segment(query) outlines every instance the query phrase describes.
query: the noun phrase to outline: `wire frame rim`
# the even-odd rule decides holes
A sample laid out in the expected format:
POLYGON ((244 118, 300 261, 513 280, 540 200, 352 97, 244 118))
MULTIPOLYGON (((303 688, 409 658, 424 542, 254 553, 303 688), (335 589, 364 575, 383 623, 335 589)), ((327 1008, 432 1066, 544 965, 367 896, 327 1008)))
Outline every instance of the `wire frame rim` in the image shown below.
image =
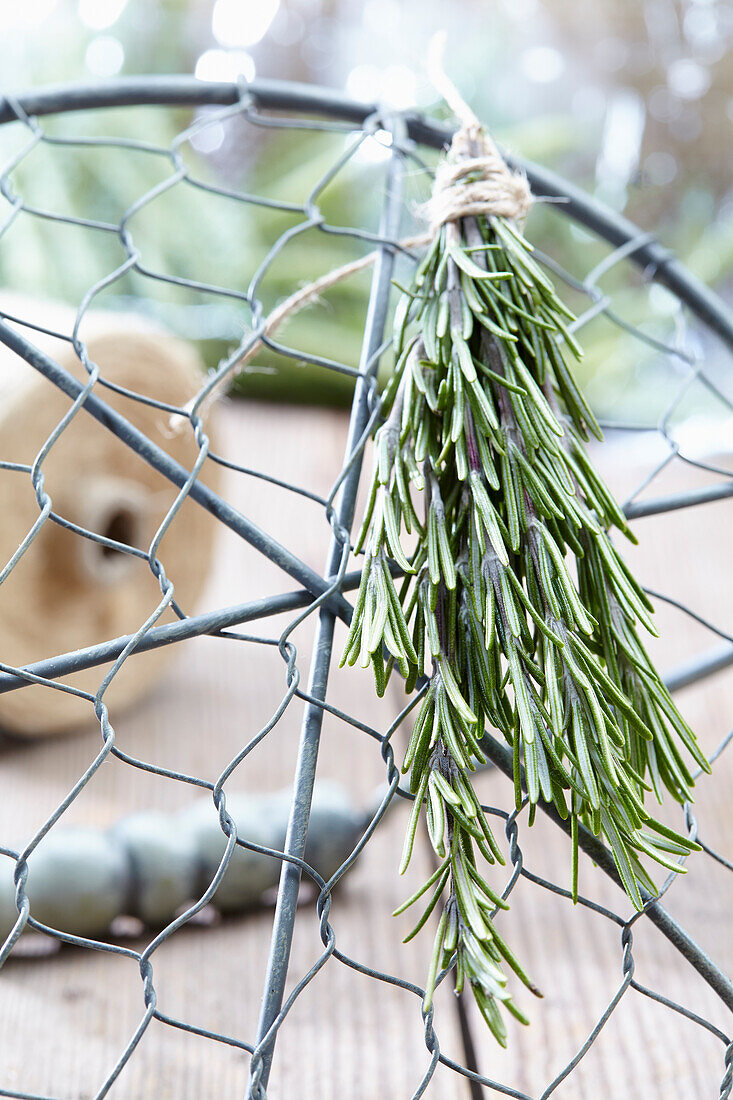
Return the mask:
MULTIPOLYGON (((127 76, 105 81, 75 82, 51 85, 0 98, 0 125, 17 120, 17 105, 31 117, 123 106, 175 106, 179 107, 232 106, 246 95, 261 108, 312 114, 361 126, 368 117, 383 112, 402 117, 409 139, 433 149, 443 148, 450 140, 454 130, 412 110, 405 112, 391 111, 374 102, 362 102, 327 87, 274 79, 256 79, 250 82, 207 82, 189 74, 158 76, 127 76)), ((628 258, 650 278, 669 288, 733 352, 733 312, 717 293, 692 274, 672 252, 625 217, 609 209, 592 196, 545 167, 503 151, 509 164, 525 172, 536 197, 562 200, 563 213, 616 247, 637 244, 629 249, 628 258)))

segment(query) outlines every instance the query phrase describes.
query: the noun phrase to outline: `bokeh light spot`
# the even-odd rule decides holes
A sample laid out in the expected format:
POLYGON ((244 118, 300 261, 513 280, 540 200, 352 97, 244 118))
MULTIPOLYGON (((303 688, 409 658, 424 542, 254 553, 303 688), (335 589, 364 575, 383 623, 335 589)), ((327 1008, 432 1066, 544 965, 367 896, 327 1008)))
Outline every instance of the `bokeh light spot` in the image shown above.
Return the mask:
POLYGON ((264 37, 278 12, 281 0, 216 0, 212 15, 212 33, 220 45, 227 47, 245 47, 254 45, 264 37))
POLYGON ((127 0, 79 0, 78 7, 79 18, 84 25, 95 30, 102 30, 112 26, 119 18, 127 5, 127 0))
POLYGON ((211 49, 204 52, 197 61, 194 72, 198 79, 208 81, 236 81, 241 77, 248 81, 252 80, 255 75, 255 63, 250 54, 242 50, 233 50, 211 49))
POLYGON ((672 62, 667 71, 667 79, 669 88, 677 97, 687 100, 694 100, 703 96, 709 89, 711 80, 709 70, 690 58, 682 58, 672 62))
POLYGON ((112 76, 120 72, 124 63, 125 54, 122 44, 117 38, 107 35, 98 35, 90 41, 85 54, 85 65, 90 72, 97 76, 103 77, 112 76))

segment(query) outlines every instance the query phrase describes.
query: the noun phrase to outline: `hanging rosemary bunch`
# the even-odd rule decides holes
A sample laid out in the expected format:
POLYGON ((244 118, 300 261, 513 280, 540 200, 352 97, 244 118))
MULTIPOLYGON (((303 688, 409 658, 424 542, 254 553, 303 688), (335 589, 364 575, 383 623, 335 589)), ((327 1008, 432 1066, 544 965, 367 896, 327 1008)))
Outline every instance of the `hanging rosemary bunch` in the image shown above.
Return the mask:
POLYGON ((609 843, 624 886, 635 907, 642 907, 641 890, 656 892, 643 857, 670 869, 696 845, 653 819, 644 803, 647 793, 688 800, 693 782, 690 762, 707 769, 707 762, 644 650, 638 630, 653 631, 650 602, 608 537, 612 526, 635 541, 616 502, 592 466, 583 441, 602 434, 564 358, 581 354, 568 326, 572 319, 516 225, 530 204, 526 180, 511 173, 477 124, 459 132, 438 174, 431 212, 435 235, 396 313, 396 369, 383 397, 386 421, 375 434, 376 463, 371 493, 356 551, 367 552, 354 617, 342 661, 372 666, 380 696, 396 664, 410 690, 424 691, 405 756, 414 802, 400 870, 408 866, 418 825, 423 817, 439 863, 436 871, 402 908, 429 897, 412 937, 438 905, 442 906, 425 996, 427 1011, 439 969, 454 964, 458 991, 468 982, 484 1018, 500 1043, 507 1037, 499 1004, 524 1021, 507 993, 506 965, 537 993, 494 926, 493 916, 507 905, 485 880, 478 864, 504 862, 471 782, 485 731, 498 731, 513 748, 516 806, 521 806, 523 769, 532 820, 540 798, 572 823, 572 897, 577 898, 579 822, 609 843), (404 576, 395 585, 394 562, 404 576))

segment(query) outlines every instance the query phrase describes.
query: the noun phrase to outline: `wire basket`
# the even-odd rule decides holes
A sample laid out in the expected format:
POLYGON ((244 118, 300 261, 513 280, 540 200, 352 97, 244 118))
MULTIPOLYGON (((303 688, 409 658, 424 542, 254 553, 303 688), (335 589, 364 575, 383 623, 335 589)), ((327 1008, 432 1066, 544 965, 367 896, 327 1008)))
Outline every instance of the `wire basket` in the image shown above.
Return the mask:
MULTIPOLYGON (((359 585, 357 562, 349 562, 362 461, 372 427, 379 421, 379 361, 388 354, 392 278, 416 255, 405 244, 406 186, 429 190, 431 151, 442 149, 451 132, 417 114, 386 111, 321 89, 258 80, 249 85, 203 84, 190 78, 134 78, 89 86, 74 85, 0 100, 0 122, 13 125, 23 139, 0 172, 0 190, 6 202, 0 238, 16 225, 66 226, 69 239, 115 240, 122 257, 79 300, 74 331, 62 333, 85 369, 80 379, 34 345, 34 332, 59 335, 54 326, 3 313, 0 340, 68 400, 68 410, 30 464, 3 453, 0 473, 24 481, 36 498, 38 517, 0 575, 10 586, 45 525, 55 524, 94 546, 139 558, 148 567, 160 591, 137 631, 19 667, 0 664, 0 693, 18 691, 36 683, 46 691, 73 693, 97 717, 102 745, 90 752, 69 793, 52 809, 44 804, 21 845, 0 850, 16 864, 18 923, 3 949, 4 962, 26 925, 84 951, 109 956, 138 969, 140 1020, 127 1035, 120 1024, 118 1053, 99 1078, 60 1092, 51 1066, 40 1074, 27 1063, 27 1081, 2 1079, 0 1096, 166 1095, 153 1060, 142 1063, 164 1029, 230 1050, 238 1060, 229 1079, 232 1095, 731 1096, 733 1051, 724 1010, 733 1008, 733 986, 665 905, 651 898, 641 914, 626 915, 612 858, 600 842, 586 836, 588 894, 576 909, 511 804, 509 785, 490 788, 505 803, 487 807, 504 824, 510 871, 504 892, 524 923, 547 921, 535 948, 572 953, 574 928, 615 936, 618 971, 589 972, 586 1004, 571 982, 562 996, 535 1007, 529 1031, 511 1036, 510 1055, 502 1062, 480 1044, 476 1020, 460 998, 454 1006, 439 994, 435 1007, 421 1020, 421 988, 409 978, 380 967, 373 945, 341 944, 332 894, 345 872, 379 846, 388 806, 404 797, 394 748, 411 708, 394 698, 369 715, 349 711, 334 698, 333 641, 352 613, 349 595, 359 585), (227 845, 225 859, 202 897, 143 946, 90 940, 34 922, 25 889, 27 857, 112 763, 161 782, 210 792, 227 845), (195 1003, 185 1017, 168 1012, 156 962, 173 939, 206 908, 235 849, 264 850, 238 834, 226 795, 242 780, 259 745, 276 737, 283 723, 300 713, 292 795, 258 1025, 241 1035, 235 1005, 224 1005, 220 1029, 199 1023, 195 1003), (246 671, 251 645, 267 648, 281 663, 282 690, 270 718, 256 730, 236 715, 237 751, 215 779, 129 752, 115 734, 115 706, 107 707, 109 685, 138 654, 206 635, 235 646, 237 666, 246 671), (142 390, 121 395, 177 419, 194 444, 194 458, 187 467, 151 439, 111 401, 116 390, 88 355, 77 330, 87 312, 122 286, 132 272, 138 280, 138 307, 162 283, 205 305, 206 334, 236 343, 186 405, 170 407, 142 390), (245 464, 234 439, 226 454, 211 446, 206 422, 209 399, 260 341, 280 360, 309 364, 354 386, 344 459, 325 495, 298 482, 298 451, 286 456, 285 470, 245 464), (147 547, 77 524, 56 509, 43 464, 72 423, 90 416, 177 490, 160 516, 155 536, 147 547), (356 257, 375 252, 358 366, 281 343, 268 330, 267 277, 295 245, 328 237, 345 240, 356 257), (251 212, 278 212, 290 220, 274 233, 245 290, 223 272, 219 284, 148 264, 135 220, 159 198, 177 188, 251 212), (303 859, 324 718, 381 755, 387 783, 350 856, 327 883, 303 859), (200 179, 185 157, 190 141, 208 128, 234 120, 244 143, 276 129, 305 139, 326 132, 345 142, 299 202, 246 193, 200 179), (200 507, 297 587, 193 614, 178 605, 164 538, 184 507, 200 507), (123 216, 111 221, 38 206, 17 185, 17 172, 42 147, 51 158, 91 148, 157 160, 164 177, 144 193, 130 196, 123 216), (274 512, 296 497, 319 513, 330 540, 322 571, 309 565, 299 547, 282 544, 226 495, 213 489, 205 476, 213 466, 268 487, 274 512), (46 116, 120 107, 208 108, 167 146, 143 138, 100 137, 85 130, 87 113, 74 133, 54 131, 46 116), (375 227, 330 224, 322 196, 340 175, 380 143, 380 223, 375 227), (614 1064, 614 1023, 635 993, 651 1005, 647 1033, 634 1035, 623 1049, 638 1052, 622 1067, 614 1064), (290 967, 295 929, 307 918, 297 904, 303 876, 315 884, 315 924, 309 930, 320 937, 321 953, 290 967), (342 975, 327 989, 331 1015, 306 1027, 299 1003, 341 963, 342 975), (648 966, 660 989, 635 976, 635 936, 646 945, 661 933, 672 947, 648 966), (94 693, 69 685, 68 677, 105 665, 94 693), (297 1020, 298 1045, 288 1047, 279 1085, 276 1042, 284 1047, 289 1024, 297 1020), (276 633, 270 638, 242 633, 243 624, 275 619, 276 633), (386 1018, 373 991, 386 988, 394 999, 386 1018), (506 1080, 484 1072, 486 1066, 505 1066, 506 1080), (300 643, 302 628, 313 627, 313 642, 300 643), (400 1022, 411 1018, 410 1049, 400 1022)), ((733 320, 718 299, 651 236, 540 167, 523 163, 536 197, 551 200, 542 213, 554 229, 567 235, 573 225, 592 237, 594 263, 583 275, 568 271, 546 254, 537 254, 554 278, 584 305, 575 326, 590 342, 599 322, 620 330, 625 345, 649 356, 664 383, 663 407, 653 423, 605 423, 614 463, 640 431, 648 445, 624 505, 627 518, 668 517, 733 495, 731 470, 705 456, 679 421, 693 394, 725 422, 732 403, 704 355, 718 341, 733 349, 733 320), (616 307, 617 291, 634 267, 643 275, 638 294, 665 287, 667 334, 616 307)), ((682 829, 702 843, 696 889, 707 882, 722 920, 731 898, 730 861, 706 843, 705 800, 712 798, 725 757, 704 790, 700 827, 691 806, 684 806, 682 829)), ((725 641, 674 667, 666 680, 674 691, 701 681, 733 662, 733 637, 675 597, 651 593, 725 641)), ((489 738, 487 750, 496 771, 511 774, 511 753, 489 738)), ((228 1095, 204 1071, 195 1095, 228 1095)), ((100 1011, 114 1005, 115 985, 96 986, 100 1011)), ((47 1030, 34 1035, 33 1061, 43 1066, 47 1030)), ((224 991, 224 977, 204 965, 201 981, 224 991)), ((234 959, 249 931, 238 924, 228 948, 234 959)), ((551 811, 542 838, 563 826, 551 811)), ((730 738, 725 736, 709 758, 717 762, 730 738)), ((661 893, 681 891, 674 873, 661 893)), ((179 318, 196 316, 195 306, 177 307, 179 318)), ((4 1023, 13 1045, 12 1015, 4 1023)))

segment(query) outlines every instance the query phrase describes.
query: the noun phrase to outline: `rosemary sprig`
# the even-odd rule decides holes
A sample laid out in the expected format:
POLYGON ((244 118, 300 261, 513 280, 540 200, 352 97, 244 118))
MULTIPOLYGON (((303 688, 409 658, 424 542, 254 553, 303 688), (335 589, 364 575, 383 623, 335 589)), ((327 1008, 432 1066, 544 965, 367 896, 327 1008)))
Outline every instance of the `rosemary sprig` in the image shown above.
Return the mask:
POLYGON ((568 325, 572 319, 514 223, 501 217, 481 215, 448 222, 439 229, 395 315, 396 369, 383 397, 387 419, 375 436, 375 474, 357 550, 366 549, 362 581, 342 663, 372 665, 380 696, 396 664, 409 690, 428 682, 403 761, 415 797, 401 865, 404 873, 423 816, 439 868, 399 911, 429 896, 411 939, 441 905, 424 1006, 429 1007, 439 969, 454 965, 457 992, 468 982, 481 1012, 498 1041, 506 1043, 506 1030, 498 1005, 527 1022, 508 996, 506 966, 538 993, 494 927, 495 912, 509 907, 485 881, 476 861, 504 862, 471 782, 486 726, 499 731, 513 748, 516 807, 521 807, 524 768, 532 822, 537 801, 551 802, 572 826, 572 895, 577 900, 578 822, 607 839, 628 896, 641 909, 641 890, 657 892, 643 859, 671 869, 697 845, 655 821, 644 804, 647 792, 690 800, 693 783, 690 761, 707 770, 707 762, 642 646, 640 627, 654 633, 651 604, 608 536, 612 526, 635 542, 621 511, 584 450, 584 440, 602 434, 565 360, 581 353, 568 325), (396 588, 389 562, 397 563, 405 577, 396 588), (405 534, 412 536, 412 550, 403 549, 405 534))

